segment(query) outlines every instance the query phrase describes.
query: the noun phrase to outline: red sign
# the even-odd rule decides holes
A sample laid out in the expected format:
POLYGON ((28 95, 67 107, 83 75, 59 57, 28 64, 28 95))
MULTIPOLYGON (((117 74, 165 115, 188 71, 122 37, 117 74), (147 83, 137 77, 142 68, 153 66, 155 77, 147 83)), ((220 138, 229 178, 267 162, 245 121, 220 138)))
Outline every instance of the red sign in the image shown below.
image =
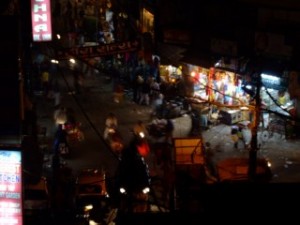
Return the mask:
POLYGON ((4 150, 0 150, 0 224, 11 225, 23 225, 22 212, 22 179, 21 156, 21 152, 19 151, 4 150))
POLYGON ((31 5, 32 25, 32 29, 33 41, 39 42, 44 41, 51 41, 52 39, 52 35, 51 14, 51 9, 50 0, 31 0, 31 5))
POLYGON ((56 55, 57 58, 61 60, 64 59, 68 59, 71 57, 88 58, 106 56, 108 55, 119 54, 133 51, 137 51, 140 47, 140 42, 136 40, 135 41, 131 41, 116 43, 101 45, 82 47, 67 48, 63 49, 57 50, 56 55))

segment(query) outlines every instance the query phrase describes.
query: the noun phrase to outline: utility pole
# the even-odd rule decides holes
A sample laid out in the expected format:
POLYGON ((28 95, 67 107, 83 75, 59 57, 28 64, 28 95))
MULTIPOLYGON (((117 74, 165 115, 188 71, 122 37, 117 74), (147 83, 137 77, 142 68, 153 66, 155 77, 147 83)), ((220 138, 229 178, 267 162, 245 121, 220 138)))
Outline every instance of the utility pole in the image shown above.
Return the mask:
POLYGON ((251 147, 249 151, 249 161, 248 176, 250 180, 251 181, 255 181, 256 177, 257 159, 258 144, 257 141, 257 134, 261 116, 261 100, 260 96, 261 84, 261 76, 259 72, 256 78, 257 82, 256 86, 255 105, 255 109, 253 115, 253 125, 251 129, 252 135, 251 143, 251 147))

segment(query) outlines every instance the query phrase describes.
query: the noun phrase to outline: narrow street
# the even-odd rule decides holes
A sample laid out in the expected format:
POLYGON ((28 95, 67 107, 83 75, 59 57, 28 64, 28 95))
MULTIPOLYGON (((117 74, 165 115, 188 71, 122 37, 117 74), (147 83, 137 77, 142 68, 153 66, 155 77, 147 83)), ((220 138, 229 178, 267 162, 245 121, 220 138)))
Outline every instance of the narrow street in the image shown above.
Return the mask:
MULTIPOLYGON (((77 121, 81 122, 81 128, 84 134, 84 140, 70 143, 71 147, 71 156, 65 159, 66 165, 72 169, 74 177, 83 169, 97 169, 107 171, 107 179, 115 179, 114 175, 118 164, 118 160, 104 141, 102 137, 104 129, 104 121, 109 112, 113 112, 117 117, 119 121, 119 128, 124 140, 125 146, 129 143, 132 137, 131 129, 138 120, 142 120, 147 124, 150 120, 151 107, 140 105, 132 102, 131 96, 124 96, 124 100, 118 103, 113 101, 112 83, 107 81, 107 77, 103 74, 98 73, 86 74, 85 76, 82 94, 69 94, 74 90, 73 83, 72 73, 70 69, 60 68, 60 70, 53 78, 59 82, 62 97, 61 103, 64 107, 71 108, 74 112, 77 121)), ((273 178, 271 182, 280 184, 291 183, 296 183, 300 181, 300 176, 298 172, 300 168, 300 153, 298 148, 299 144, 298 140, 286 140, 279 138, 276 133, 268 142, 262 143, 257 157, 265 157, 271 162, 272 166, 273 178)), ((230 157, 248 157, 248 150, 241 149, 237 150, 233 148, 233 144, 230 137, 230 125, 219 124, 203 132, 203 136, 204 142, 210 142, 211 146, 210 153, 214 163, 230 157)), ((46 137, 40 139, 41 144, 49 147, 45 155, 45 171, 49 171, 50 162, 52 155, 52 148, 55 129, 53 117, 54 109, 54 99, 49 99, 45 100, 42 96, 37 96, 38 123, 40 127, 47 127, 46 137)), ((160 181, 156 180, 153 185, 153 189, 155 189, 155 196, 154 200, 162 206, 166 204, 164 201, 166 200, 160 181)), ((153 151, 146 159, 152 176, 161 176, 161 168, 155 164, 153 151)), ((207 194, 205 201, 208 205, 209 211, 212 206, 207 194)), ((64 224, 68 217, 67 213, 58 224, 64 224)), ((191 205, 196 203, 194 198, 189 200, 191 205)), ((211 190, 202 192, 212 194, 211 190)), ((212 196, 215 202, 217 197, 212 196)), ((204 197, 202 193, 199 197, 204 197)))

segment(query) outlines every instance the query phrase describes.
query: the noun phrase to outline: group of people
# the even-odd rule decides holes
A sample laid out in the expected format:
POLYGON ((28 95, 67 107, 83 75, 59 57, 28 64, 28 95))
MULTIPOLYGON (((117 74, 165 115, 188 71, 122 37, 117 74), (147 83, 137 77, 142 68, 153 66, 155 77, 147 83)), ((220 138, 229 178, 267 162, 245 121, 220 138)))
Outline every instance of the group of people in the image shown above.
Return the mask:
POLYGON ((134 91, 133 96, 133 101, 141 105, 144 105, 142 104, 149 106, 157 97, 158 99, 159 94, 161 94, 160 87, 159 83, 152 77, 145 78, 140 75, 139 74, 136 78, 135 82, 134 80, 133 91, 134 91))
MULTIPOLYGON (((125 146, 124 145, 122 136, 118 130, 118 120, 115 114, 111 112, 107 115, 107 116, 105 120, 105 126, 103 136, 104 140, 106 140, 108 144, 109 144, 112 151, 120 157, 125 146)), ((139 120, 138 120, 136 124, 133 126, 132 131, 134 135, 132 140, 140 140, 136 142, 138 148, 138 145, 147 140, 148 134, 148 132, 145 125, 144 125, 143 121, 139 120)))
MULTIPOLYGON (((144 155, 150 152, 148 143, 149 135, 154 135, 151 131, 151 127, 154 126, 162 132, 161 135, 164 136, 164 142, 171 144, 173 135, 174 125, 171 119, 161 119, 155 118, 152 122, 148 127, 142 120, 138 120, 133 126, 131 130, 133 134, 133 140, 135 140, 138 146, 138 150, 144 151, 144 155)), ((110 112, 105 120, 105 126, 103 136, 104 140, 111 144, 110 142, 115 142, 119 141, 122 142, 122 136, 118 139, 113 136, 121 136, 118 130, 118 119, 114 113, 110 112)), ((121 146, 124 147, 124 145, 121 146)))

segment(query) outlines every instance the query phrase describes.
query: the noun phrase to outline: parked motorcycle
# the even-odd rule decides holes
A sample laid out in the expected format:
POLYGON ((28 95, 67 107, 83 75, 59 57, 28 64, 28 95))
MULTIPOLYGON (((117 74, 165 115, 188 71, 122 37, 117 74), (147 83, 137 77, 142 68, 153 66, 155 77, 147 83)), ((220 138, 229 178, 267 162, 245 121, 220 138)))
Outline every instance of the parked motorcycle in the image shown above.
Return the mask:
POLYGON ((108 224, 108 214, 110 210, 109 204, 109 195, 106 188, 106 176, 105 172, 97 169, 92 168, 88 169, 81 170, 76 179, 75 198, 76 219, 79 224, 108 224))

